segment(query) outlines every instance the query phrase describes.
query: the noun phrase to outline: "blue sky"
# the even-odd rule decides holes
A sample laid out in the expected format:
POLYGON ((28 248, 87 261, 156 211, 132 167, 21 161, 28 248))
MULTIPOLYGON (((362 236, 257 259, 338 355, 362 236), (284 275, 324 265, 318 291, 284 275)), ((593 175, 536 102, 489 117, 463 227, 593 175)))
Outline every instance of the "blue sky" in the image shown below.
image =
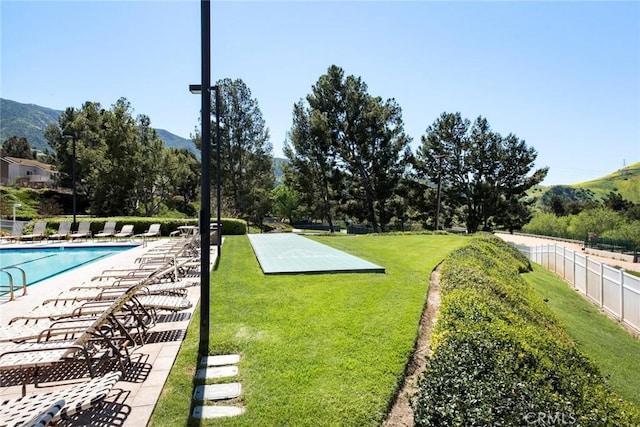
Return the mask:
MULTIPOLYGON (((290 129, 293 104, 311 92, 311 87, 332 63, 365 80, 371 95, 395 99, 402 108, 405 127, 415 149, 426 129, 443 111, 457 112, 472 120, 482 114, 500 134, 514 133, 538 151, 536 166, 551 168, 544 184, 570 184, 597 178, 640 160, 640 2, 548 2, 322 1, 247 2, 213 1, 212 6, 212 81, 225 77, 243 79, 258 102, 270 132, 275 156, 281 157, 286 132, 290 129)), ((149 115, 152 125, 188 138, 199 124, 199 97, 188 93, 188 84, 200 82, 200 3, 196 1, 0 1, 1 49, 0 97, 57 109, 80 106, 86 101, 96 101, 108 108, 120 97, 127 97, 137 114, 149 115)))

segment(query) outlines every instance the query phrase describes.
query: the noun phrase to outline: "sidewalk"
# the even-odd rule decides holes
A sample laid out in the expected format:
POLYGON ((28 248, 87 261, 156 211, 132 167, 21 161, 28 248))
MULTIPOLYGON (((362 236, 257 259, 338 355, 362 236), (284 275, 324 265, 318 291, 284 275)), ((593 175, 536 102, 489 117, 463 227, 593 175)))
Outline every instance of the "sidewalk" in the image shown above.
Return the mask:
MULTIPOLYGON (((577 252, 585 252, 581 244, 541 237, 535 237, 528 235, 524 235, 504 233, 500 233, 496 232, 495 235, 501 238, 507 242, 532 246, 555 244, 559 246, 562 246, 577 252)), ((613 267, 621 267, 628 271, 640 272, 640 263, 634 263, 618 259, 615 258, 621 254, 613 253, 609 253, 609 256, 603 256, 604 251, 598 251, 599 254, 586 253, 590 258, 598 261, 613 267)))

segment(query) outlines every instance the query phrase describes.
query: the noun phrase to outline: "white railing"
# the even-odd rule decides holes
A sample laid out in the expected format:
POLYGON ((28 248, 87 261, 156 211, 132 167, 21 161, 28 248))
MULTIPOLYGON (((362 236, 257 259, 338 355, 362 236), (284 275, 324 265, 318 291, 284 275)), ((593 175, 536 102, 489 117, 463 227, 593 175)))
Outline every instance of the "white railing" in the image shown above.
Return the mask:
POLYGON ((530 260, 561 276, 575 288, 615 318, 628 325, 636 331, 640 333, 640 278, 627 273, 622 269, 615 268, 594 260, 585 255, 556 244, 532 246, 512 244, 530 260))

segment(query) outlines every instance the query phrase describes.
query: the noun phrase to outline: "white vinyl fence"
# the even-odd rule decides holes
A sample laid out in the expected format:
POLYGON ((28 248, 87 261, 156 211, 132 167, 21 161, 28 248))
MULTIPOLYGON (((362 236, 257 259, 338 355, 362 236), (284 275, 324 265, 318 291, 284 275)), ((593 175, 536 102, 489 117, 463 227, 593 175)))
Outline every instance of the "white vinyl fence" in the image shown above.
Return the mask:
POLYGON ((514 246, 530 260, 561 276, 595 303, 619 320, 630 326, 640 333, 640 278, 629 274, 620 269, 614 268, 592 259, 588 256, 556 244, 533 246, 514 244, 514 246))

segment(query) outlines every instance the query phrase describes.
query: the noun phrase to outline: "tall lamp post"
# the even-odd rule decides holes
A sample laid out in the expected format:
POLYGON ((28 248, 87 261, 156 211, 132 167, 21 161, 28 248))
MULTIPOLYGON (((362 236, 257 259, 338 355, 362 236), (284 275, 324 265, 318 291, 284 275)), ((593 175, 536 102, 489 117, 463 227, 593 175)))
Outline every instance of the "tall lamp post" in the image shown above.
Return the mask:
MULTIPOLYGON (((221 255, 221 186, 221 174, 220 165, 221 143, 220 106, 220 87, 218 85, 210 87, 209 92, 214 89, 216 104, 215 110, 216 126, 216 190, 216 205, 217 237, 216 245, 218 260, 221 255)), ((202 85, 193 84, 189 86, 190 92, 194 94, 202 94, 202 85)))
MULTIPOLYGON (((210 77, 210 0, 201 0, 201 82, 200 89, 207 88, 207 90, 200 90, 201 100, 202 139, 201 150, 201 209, 199 215, 199 220, 201 247, 201 266, 200 277, 201 291, 200 332, 199 353, 202 357, 208 355, 210 312, 210 218, 210 167, 211 147, 209 142, 211 130, 210 118, 211 114, 210 77)), ((190 89, 193 93, 192 86, 198 85, 190 85, 190 89)))
POLYGON ((438 231, 440 226, 439 223, 441 204, 441 196, 442 174, 442 160, 447 156, 444 154, 435 156, 438 160, 438 173, 437 196, 436 207, 435 230, 438 231))
POLYGON ((76 184, 76 133, 69 131, 63 132, 63 137, 70 138, 72 139, 72 199, 73 221, 73 227, 77 226, 76 225, 76 201, 77 197, 76 184))
POLYGON ((13 224, 15 224, 16 218, 16 209, 22 206, 21 203, 16 203, 14 204, 13 205, 13 215, 12 220, 13 218, 13 224))

